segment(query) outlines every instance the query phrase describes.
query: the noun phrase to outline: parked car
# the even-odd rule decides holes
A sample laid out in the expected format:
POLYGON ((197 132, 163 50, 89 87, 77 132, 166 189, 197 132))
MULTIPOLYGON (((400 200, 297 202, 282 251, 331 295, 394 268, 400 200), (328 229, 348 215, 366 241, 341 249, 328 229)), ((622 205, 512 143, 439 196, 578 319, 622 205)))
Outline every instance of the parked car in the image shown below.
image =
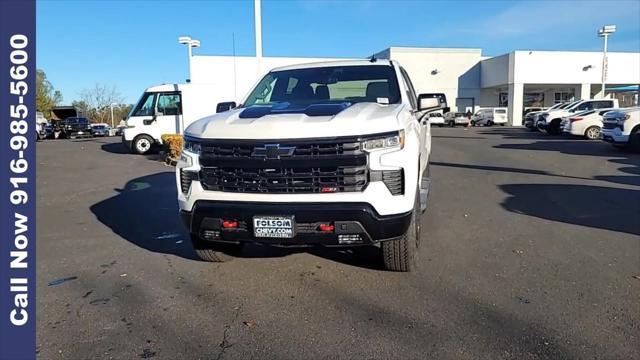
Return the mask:
POLYGON ((99 124, 91 127, 91 130, 92 136, 97 137, 104 137, 109 136, 110 127, 107 125, 99 124))
POLYGON ((561 106, 569 104, 567 103, 557 103, 547 109, 542 109, 537 111, 533 111, 527 112, 525 116, 524 117, 524 126, 530 130, 533 131, 538 131, 538 129, 536 125, 536 119, 538 115, 545 111, 547 111, 555 109, 560 107, 561 106))
POLYGON ((635 107, 606 112, 603 117, 602 139, 616 146, 628 146, 637 151, 640 151, 640 107, 635 107))
POLYGON ((428 118, 429 122, 432 126, 434 125, 438 125, 439 127, 443 127, 445 123, 445 119, 443 115, 443 114, 436 112, 428 114, 428 118))
POLYGON ((279 245, 308 246, 312 245, 339 246, 378 245, 384 268, 395 271, 410 271, 415 268, 419 254, 419 226, 429 191, 428 167, 431 147, 431 135, 428 121, 418 121, 418 115, 442 109, 439 100, 426 94, 416 95, 406 71, 396 61, 379 59, 374 62, 367 60, 325 62, 282 67, 270 71, 253 89, 238 108, 221 112, 194 122, 185 130, 183 151, 176 168, 177 194, 181 217, 189 232, 196 252, 205 261, 224 262, 246 243, 256 242, 279 245), (297 79, 293 86, 290 79, 297 79))
POLYGON ((44 137, 44 139, 54 139, 55 135, 54 137, 55 132, 54 131, 54 127, 50 122, 43 127, 44 137))
POLYGON ((92 135, 90 123, 88 119, 83 117, 69 117, 63 120, 56 121, 53 123, 54 127, 54 134, 55 138, 73 139, 79 137, 91 137, 92 135))
POLYGON ((486 108, 478 110, 472 117, 471 122, 472 126, 478 125, 489 126, 496 124, 503 126, 508 122, 507 117, 507 108, 486 108))
POLYGON ((449 126, 453 127, 457 125, 468 125, 470 121, 466 114, 459 112, 449 112, 445 114, 444 115, 445 123, 449 126))
POLYGON ((564 108, 559 108, 552 110, 543 112, 538 118, 538 127, 547 131, 548 134, 557 135, 562 133, 561 122, 563 117, 575 114, 576 113, 588 110, 610 108, 617 108, 619 105, 617 99, 600 99, 598 100, 582 100, 571 103, 570 105, 564 108))
POLYGON ((39 141, 45 138, 44 126, 43 123, 38 122, 37 121, 35 125, 36 137, 36 141, 39 141))
POLYGON ((561 126, 563 133, 572 135, 581 136, 587 139, 592 140, 599 139, 601 131, 603 125, 602 120, 604 114, 615 109, 599 109, 597 110, 589 110, 574 114, 563 118, 561 122, 561 126))
POLYGON ((528 113, 542 111, 546 109, 542 107, 526 107, 523 111, 523 116, 526 116, 528 113))
POLYGON ((125 125, 119 125, 117 126, 116 126, 114 135, 117 136, 122 136, 126 127, 125 125))

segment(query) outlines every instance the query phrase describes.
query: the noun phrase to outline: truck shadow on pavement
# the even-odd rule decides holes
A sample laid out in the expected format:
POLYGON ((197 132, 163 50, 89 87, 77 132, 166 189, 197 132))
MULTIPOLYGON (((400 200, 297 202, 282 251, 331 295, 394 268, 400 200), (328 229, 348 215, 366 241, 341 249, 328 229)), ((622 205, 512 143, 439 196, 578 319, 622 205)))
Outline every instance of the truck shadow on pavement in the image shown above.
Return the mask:
MULTIPOLYGON (((189 259, 199 259, 192 246, 188 232, 184 228, 178 216, 177 193, 174 172, 161 172, 128 181, 122 189, 115 189, 119 194, 90 206, 91 212, 95 214, 96 218, 121 237, 135 245, 153 252, 171 254, 189 259)), ((248 244, 238 256, 242 258, 265 258, 280 257, 304 252, 333 261, 355 266, 373 269, 382 269, 379 249, 372 246, 365 246, 349 248, 326 248, 320 247, 290 248, 253 244, 248 244)))
POLYGON ((567 184, 508 184, 499 186, 509 197, 501 204, 506 210, 521 214, 559 222, 626 233, 640 236, 640 190, 585 185, 567 184))
POLYGON ((138 178, 130 181, 121 189, 115 189, 119 194, 90 206, 91 212, 95 214, 96 218, 124 239, 140 247, 154 252, 172 254, 190 259, 197 258, 188 238, 188 234, 184 231, 179 218, 176 197, 175 178, 173 172, 163 172, 138 178))
MULTIPOLYGON (((109 153, 123 155, 131 155, 131 153, 123 144, 119 142, 115 143, 111 142, 112 143, 105 143, 100 146, 101 150, 109 153)), ((139 155, 145 157, 150 160, 157 161, 163 161, 163 157, 161 153, 157 152, 152 152, 145 155, 139 155)))
POLYGON ((101 146, 101 150, 111 153, 116 154, 130 154, 130 153, 123 144, 118 142, 119 143, 106 143, 102 145, 101 146))

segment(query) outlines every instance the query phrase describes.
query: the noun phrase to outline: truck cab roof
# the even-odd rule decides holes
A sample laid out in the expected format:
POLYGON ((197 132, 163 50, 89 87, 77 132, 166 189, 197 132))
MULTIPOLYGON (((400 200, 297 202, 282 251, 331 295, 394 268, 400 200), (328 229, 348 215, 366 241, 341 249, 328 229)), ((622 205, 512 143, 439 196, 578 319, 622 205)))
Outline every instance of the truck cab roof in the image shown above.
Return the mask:
POLYGON ((324 67, 351 66, 369 66, 373 65, 382 66, 389 66, 395 63, 391 60, 385 59, 375 59, 375 61, 364 59, 362 60, 344 60, 321 62, 316 62, 299 64, 279 67, 275 68, 271 70, 272 72, 277 71, 288 70, 303 69, 324 67))

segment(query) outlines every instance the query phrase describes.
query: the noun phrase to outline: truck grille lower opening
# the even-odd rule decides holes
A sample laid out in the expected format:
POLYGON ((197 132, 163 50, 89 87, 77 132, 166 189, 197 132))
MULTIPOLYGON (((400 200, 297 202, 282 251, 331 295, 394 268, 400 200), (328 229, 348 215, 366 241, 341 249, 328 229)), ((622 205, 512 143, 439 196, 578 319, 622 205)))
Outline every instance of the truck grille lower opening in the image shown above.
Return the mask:
POLYGON ((180 169, 180 177, 181 189, 184 195, 188 194, 190 188, 193 180, 198 178, 198 174, 197 172, 189 171, 185 171, 184 169, 180 169))
POLYGON ((392 195, 399 195, 404 194, 404 174, 403 170, 388 170, 390 171, 384 170, 386 171, 382 171, 382 180, 390 191, 392 195))

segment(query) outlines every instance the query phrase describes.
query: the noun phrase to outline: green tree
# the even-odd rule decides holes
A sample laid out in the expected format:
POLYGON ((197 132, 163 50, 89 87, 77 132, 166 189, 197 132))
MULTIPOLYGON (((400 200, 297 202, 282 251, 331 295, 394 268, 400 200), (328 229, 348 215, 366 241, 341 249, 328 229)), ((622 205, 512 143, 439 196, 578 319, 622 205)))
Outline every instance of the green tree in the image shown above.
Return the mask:
POLYGON ((36 74, 36 110, 42 112, 46 118, 51 118, 51 109, 61 103, 62 99, 62 95, 60 91, 56 90, 48 80, 43 69, 37 69, 36 74))

